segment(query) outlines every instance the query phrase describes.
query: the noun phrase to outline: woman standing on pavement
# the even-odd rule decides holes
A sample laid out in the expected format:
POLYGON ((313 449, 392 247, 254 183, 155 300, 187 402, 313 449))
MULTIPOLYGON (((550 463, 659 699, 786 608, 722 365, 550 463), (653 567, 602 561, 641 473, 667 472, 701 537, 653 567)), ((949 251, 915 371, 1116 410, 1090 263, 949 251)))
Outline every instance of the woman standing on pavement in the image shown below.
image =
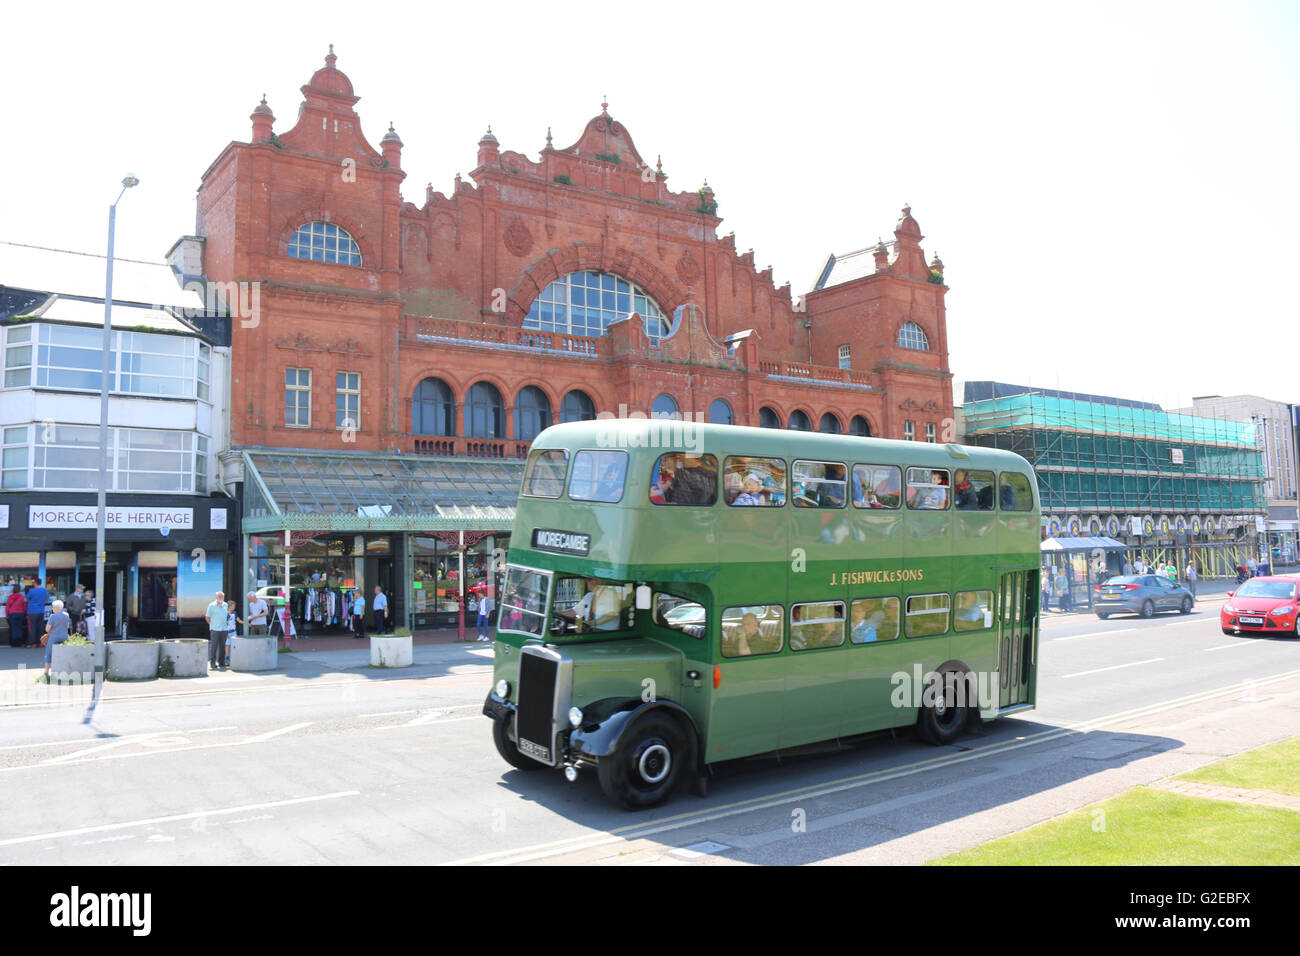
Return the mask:
POLYGON ((6 600, 6 615, 10 631, 10 647, 24 647, 27 643, 28 620, 27 615, 27 604, 25 595, 19 587, 15 586, 13 591, 6 600))

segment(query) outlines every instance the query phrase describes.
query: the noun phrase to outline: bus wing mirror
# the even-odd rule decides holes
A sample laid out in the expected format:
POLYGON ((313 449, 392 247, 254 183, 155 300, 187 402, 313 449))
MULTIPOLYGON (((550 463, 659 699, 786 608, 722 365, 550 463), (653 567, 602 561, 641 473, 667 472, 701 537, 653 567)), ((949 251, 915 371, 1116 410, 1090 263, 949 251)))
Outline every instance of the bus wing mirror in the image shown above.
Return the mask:
POLYGON ((636 587, 635 598, 635 605, 638 610, 647 610, 651 609, 652 603, 651 588, 647 585, 642 584, 636 587))

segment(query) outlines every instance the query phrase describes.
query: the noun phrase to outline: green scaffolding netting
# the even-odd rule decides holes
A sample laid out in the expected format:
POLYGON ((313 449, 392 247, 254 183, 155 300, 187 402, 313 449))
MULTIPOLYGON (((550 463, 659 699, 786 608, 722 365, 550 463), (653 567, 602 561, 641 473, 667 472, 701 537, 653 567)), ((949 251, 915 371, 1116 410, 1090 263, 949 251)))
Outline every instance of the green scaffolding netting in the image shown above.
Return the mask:
POLYGON ((1147 409, 1111 405, 1038 395, 1022 395, 967 404, 964 408, 966 433, 974 433, 1017 427, 1054 428, 1117 434, 1129 437, 1149 437, 1189 443, 1223 444, 1254 448, 1256 443, 1256 427, 1248 422, 1235 422, 1147 409))

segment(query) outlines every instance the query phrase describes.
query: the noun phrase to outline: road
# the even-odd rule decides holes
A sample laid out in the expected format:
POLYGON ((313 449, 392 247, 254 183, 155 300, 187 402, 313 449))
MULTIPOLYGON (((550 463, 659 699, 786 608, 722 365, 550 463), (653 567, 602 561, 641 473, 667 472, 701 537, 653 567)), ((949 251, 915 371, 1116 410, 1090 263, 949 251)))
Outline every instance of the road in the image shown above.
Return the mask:
POLYGON ((206 680, 201 693, 167 693, 165 681, 149 684, 149 696, 109 697, 86 726, 82 705, 0 707, 0 786, 9 797, 0 829, 0 863, 39 864, 667 863, 677 864, 923 862, 1145 782, 1300 732, 1300 641, 1225 636, 1218 628, 1216 599, 1189 614, 1143 620, 1050 615, 1043 624, 1038 710, 978 727, 952 747, 930 748, 906 734, 877 736, 855 747, 790 758, 743 761, 718 769, 706 798, 681 795, 657 810, 632 815, 607 805, 591 771, 570 785, 556 772, 514 772, 498 758, 479 708, 491 678, 483 648, 448 648, 447 662, 409 675, 345 669, 300 682, 225 673, 206 680))

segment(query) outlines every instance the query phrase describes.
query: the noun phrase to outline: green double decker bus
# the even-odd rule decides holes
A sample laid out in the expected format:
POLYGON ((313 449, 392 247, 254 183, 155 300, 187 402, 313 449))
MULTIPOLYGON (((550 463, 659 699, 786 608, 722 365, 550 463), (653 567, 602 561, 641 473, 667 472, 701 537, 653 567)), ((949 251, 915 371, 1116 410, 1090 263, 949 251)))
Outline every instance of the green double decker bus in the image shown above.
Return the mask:
POLYGON ((493 686, 484 705, 500 755, 515 769, 560 768, 573 781, 582 768, 594 768, 606 796, 628 809, 658 805, 679 787, 703 792, 712 764, 915 724, 924 738, 939 745, 955 740, 969 719, 989 719, 1035 706, 1040 520, 1033 471, 1021 456, 993 449, 660 420, 596 421, 551 426, 535 439, 526 467, 500 597, 493 686))

